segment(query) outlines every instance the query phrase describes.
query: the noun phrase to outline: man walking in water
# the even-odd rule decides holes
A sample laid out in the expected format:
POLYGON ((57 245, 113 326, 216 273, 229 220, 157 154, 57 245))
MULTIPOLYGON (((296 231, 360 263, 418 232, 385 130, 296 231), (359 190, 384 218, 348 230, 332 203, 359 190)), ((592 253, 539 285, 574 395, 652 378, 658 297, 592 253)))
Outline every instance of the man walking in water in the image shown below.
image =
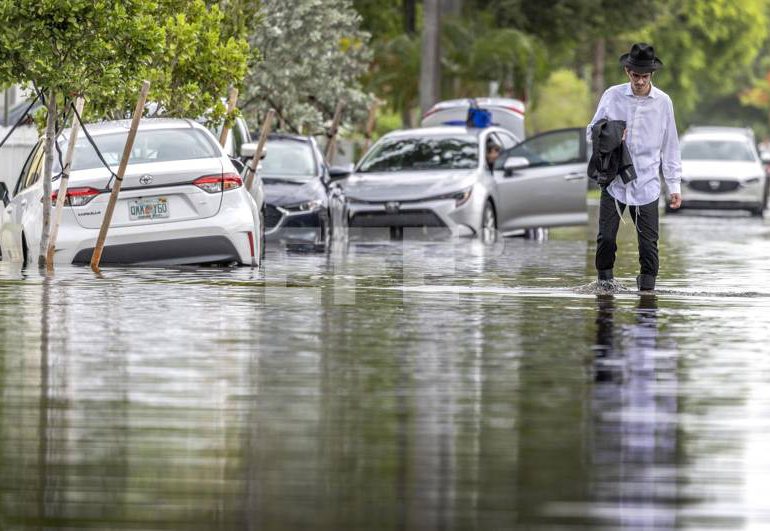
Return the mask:
POLYGON ((645 43, 635 43, 629 52, 619 57, 630 82, 608 88, 601 98, 596 113, 587 129, 587 135, 590 142, 592 126, 601 119, 626 121, 626 128, 623 137, 632 159, 637 178, 626 183, 617 177, 601 191, 596 260, 599 281, 611 281, 617 248, 616 239, 621 217, 627 205, 637 230, 640 270, 636 286, 642 291, 654 290, 659 267, 658 246, 658 203, 661 190, 659 175, 661 169, 670 194, 670 207, 675 209, 681 206, 681 160, 672 101, 668 95, 652 85, 652 75, 664 65, 655 55, 654 47, 645 43))

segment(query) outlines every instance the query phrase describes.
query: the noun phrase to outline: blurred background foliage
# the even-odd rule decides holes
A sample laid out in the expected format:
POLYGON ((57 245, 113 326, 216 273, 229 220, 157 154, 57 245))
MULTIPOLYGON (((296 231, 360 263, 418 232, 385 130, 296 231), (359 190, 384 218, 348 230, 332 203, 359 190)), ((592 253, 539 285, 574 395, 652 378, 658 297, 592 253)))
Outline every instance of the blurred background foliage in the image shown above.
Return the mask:
MULTIPOLYGON (((441 98, 496 95, 521 99, 528 104, 528 133, 586 124, 592 115, 596 101, 608 86, 627 81, 617 60, 636 40, 653 43, 665 67, 655 75, 654 83, 673 98, 680 130, 694 124, 750 125, 760 137, 770 134, 770 35, 768 24, 769 0, 538 0, 441 0, 440 40, 441 98)), ((390 126, 419 126, 419 82, 423 0, 400 0, 384 5, 378 0, 353 0, 353 6, 361 16, 361 28, 371 35, 372 61, 363 81, 363 88, 382 101, 378 117, 390 126)), ((378 123, 377 131, 382 133, 384 124, 378 123)))

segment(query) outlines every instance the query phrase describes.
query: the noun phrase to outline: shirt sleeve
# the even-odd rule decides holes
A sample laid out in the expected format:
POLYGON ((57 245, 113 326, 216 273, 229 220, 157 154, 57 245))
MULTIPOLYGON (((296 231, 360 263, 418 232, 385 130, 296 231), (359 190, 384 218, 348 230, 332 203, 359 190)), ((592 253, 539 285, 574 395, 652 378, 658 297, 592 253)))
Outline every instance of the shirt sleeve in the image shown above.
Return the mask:
POLYGON ((661 151, 661 166, 663 174, 669 193, 674 193, 681 194, 681 158, 678 137, 674 115, 673 105, 670 98, 667 103, 667 110, 665 118, 666 124, 661 151))
POLYGON ((609 101, 609 88, 603 94, 600 100, 595 114, 591 121, 588 125, 586 129, 586 139, 589 144, 592 142, 592 128, 595 123, 602 119, 607 117, 609 101))

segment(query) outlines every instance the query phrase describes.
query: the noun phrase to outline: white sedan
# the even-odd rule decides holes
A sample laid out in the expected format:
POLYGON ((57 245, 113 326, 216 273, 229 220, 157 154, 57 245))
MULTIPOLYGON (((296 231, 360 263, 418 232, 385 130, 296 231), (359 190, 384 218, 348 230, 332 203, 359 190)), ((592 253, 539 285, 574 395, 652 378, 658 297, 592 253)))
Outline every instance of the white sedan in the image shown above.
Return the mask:
MULTIPOLYGON (((247 191, 242 180, 225 152, 207 129, 191 120, 160 118, 141 121, 114 213, 101 264, 166 265, 197 264, 259 264, 263 243, 261 183, 257 180, 252 190, 247 191)), ((117 171, 128 133, 129 121, 110 121, 86 126, 111 171, 107 169, 81 131, 77 144, 56 246, 55 263, 86 264, 90 261, 113 183, 111 172, 117 171)), ((4 194, 0 228, 0 244, 3 260, 27 262, 37 256, 42 228, 44 155, 42 139, 28 157, 12 194, 4 194)), ((59 141, 62 151, 66 149, 68 135, 66 130, 59 141)), ((53 183, 54 203, 60 181, 56 179, 53 183)))

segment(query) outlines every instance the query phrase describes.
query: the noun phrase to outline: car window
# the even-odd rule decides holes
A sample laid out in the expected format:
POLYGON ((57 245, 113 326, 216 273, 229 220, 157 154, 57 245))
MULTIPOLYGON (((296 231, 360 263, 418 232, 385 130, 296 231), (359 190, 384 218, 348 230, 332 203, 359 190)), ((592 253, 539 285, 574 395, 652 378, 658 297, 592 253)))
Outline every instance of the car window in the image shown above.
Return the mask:
POLYGON ((294 180, 308 180, 316 176, 316 164, 311 145, 305 141, 283 140, 274 140, 267 141, 267 153, 261 164, 261 170, 260 175, 264 177, 283 178, 294 180))
MULTIPOLYGON (((137 132, 129 161, 130 164, 134 164, 208 158, 217 158, 221 155, 216 145, 202 131, 195 129, 152 129, 137 132)), ((94 140, 105 161, 112 166, 118 166, 124 149, 128 131, 94 136, 94 140)), ((82 137, 77 141, 72 170, 79 170, 97 168, 103 166, 98 156, 86 138, 82 137)))
POLYGON ((42 142, 39 142, 30 152, 19 175, 14 191, 14 196, 20 192, 25 187, 25 183, 27 180, 29 171, 33 166, 42 156, 42 142))
POLYGON ((241 147, 246 141, 244 126, 240 120, 237 120, 234 125, 232 129, 233 141, 233 151, 232 153, 234 157, 239 157, 241 152, 241 147))
POLYGON ((40 144, 29 160, 29 165, 25 167, 25 171, 20 178, 21 184, 19 191, 25 190, 36 183, 42 177, 44 166, 44 152, 43 145, 40 144))
POLYGON ((384 140, 373 147, 359 165, 358 172, 386 172, 430 170, 473 169, 477 168, 479 159, 478 139, 474 136, 468 136, 404 137, 398 137, 384 140))
POLYGON ((531 166, 545 166, 584 161, 584 157, 581 152, 581 130, 571 129, 569 130, 555 131, 541 134, 524 141, 505 153, 500 157, 495 165, 496 169, 502 168, 504 160, 512 156, 528 158, 531 166))
POLYGON ((511 135, 504 132, 499 132, 498 135, 503 145, 503 149, 506 150, 511 148, 520 142, 516 138, 511 135))
POLYGON ((754 161, 756 160, 752 146, 745 142, 732 140, 690 140, 684 139, 681 144, 681 158, 684 160, 710 160, 733 161, 754 161))

